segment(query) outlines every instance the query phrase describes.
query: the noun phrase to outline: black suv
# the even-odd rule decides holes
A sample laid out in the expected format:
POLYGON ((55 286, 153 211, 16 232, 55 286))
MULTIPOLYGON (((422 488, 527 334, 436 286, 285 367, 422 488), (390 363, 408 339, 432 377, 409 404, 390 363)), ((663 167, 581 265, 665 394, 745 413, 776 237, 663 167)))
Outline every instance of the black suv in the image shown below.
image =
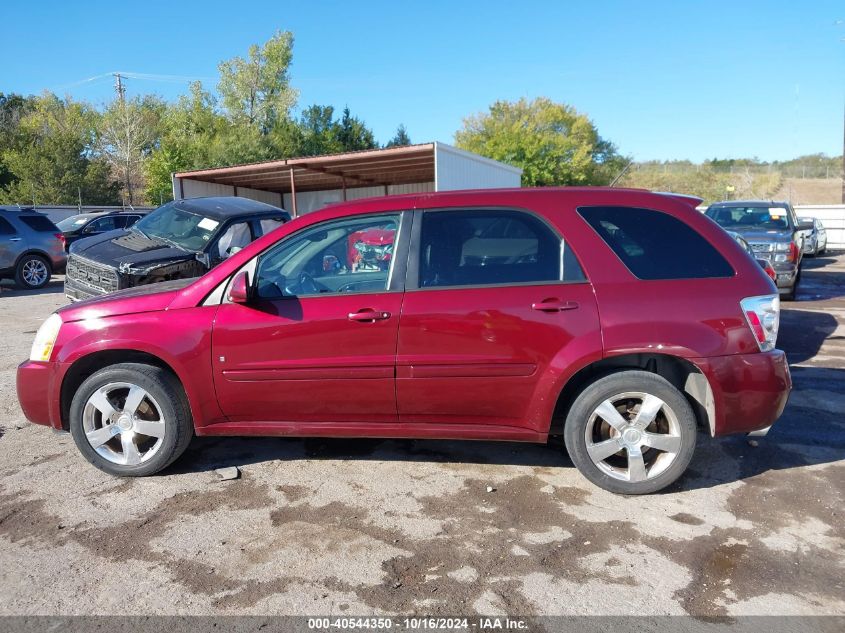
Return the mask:
POLYGON ((78 214, 64 219, 57 223, 57 227, 61 230, 66 250, 68 250, 71 244, 81 239, 114 230, 128 228, 149 212, 145 211, 101 211, 78 214))
POLYGON ((776 284, 780 294, 785 300, 794 300, 801 275, 801 266, 803 254, 803 231, 813 229, 812 223, 800 223, 791 205, 787 202, 751 200, 753 201, 729 201, 714 203, 706 210, 706 215, 728 231, 738 234, 748 242, 756 258, 768 261, 772 266, 776 274, 776 284))
POLYGON ((84 299, 135 286, 200 276, 254 240, 287 222, 291 218, 286 211, 261 202, 239 197, 213 197, 178 200, 163 205, 125 230, 117 230, 79 240, 70 248, 65 281, 65 295, 72 300, 84 299))

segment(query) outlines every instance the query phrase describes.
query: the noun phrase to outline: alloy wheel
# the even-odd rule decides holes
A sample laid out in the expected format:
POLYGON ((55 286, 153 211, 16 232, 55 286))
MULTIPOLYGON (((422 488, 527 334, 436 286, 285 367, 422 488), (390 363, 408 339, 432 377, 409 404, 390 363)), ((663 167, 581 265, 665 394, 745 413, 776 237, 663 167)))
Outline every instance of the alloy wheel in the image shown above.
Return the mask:
POLYGON ((643 392, 623 392, 601 402, 591 414, 585 429, 586 450, 591 460, 602 472, 616 479, 629 482, 640 482, 653 479, 666 471, 678 455, 682 445, 680 424, 674 411, 659 397, 643 392))
POLYGON ((22 271, 22 276, 27 285, 34 287, 42 286, 47 280, 49 276, 49 272, 44 262, 39 259, 30 259, 24 263, 22 271))
POLYGON ((105 459, 115 464, 129 466, 141 464, 152 458, 161 449, 166 428, 166 421, 156 400, 141 386, 124 382, 111 382, 97 389, 88 399, 83 409, 82 424, 87 441, 96 452, 105 459))

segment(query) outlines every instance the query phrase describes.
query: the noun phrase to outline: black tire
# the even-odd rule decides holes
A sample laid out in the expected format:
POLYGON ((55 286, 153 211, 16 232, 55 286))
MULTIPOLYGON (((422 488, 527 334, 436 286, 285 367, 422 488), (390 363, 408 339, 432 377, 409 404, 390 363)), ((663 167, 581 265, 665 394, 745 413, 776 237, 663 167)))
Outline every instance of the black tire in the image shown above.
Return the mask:
POLYGON ((27 254, 20 258, 16 266, 14 279, 17 286, 22 289, 27 290, 35 290, 44 287, 49 281, 52 275, 52 268, 49 261, 45 258, 36 254, 27 254), (38 283, 32 283, 28 281, 27 268, 33 266, 43 267, 46 272, 46 276, 38 283))
MULTIPOLYGON (((686 471, 694 452, 697 433, 696 417, 684 395, 661 376, 643 371, 632 370, 617 372, 598 379, 586 387, 576 399, 568 413, 564 429, 565 444, 570 457, 582 475, 599 487, 614 493, 626 495, 636 495, 656 492, 675 482, 686 471), (656 464, 660 464, 658 473, 641 481, 632 481, 616 478, 594 462, 588 453, 586 433, 593 413, 604 401, 628 392, 638 392, 659 397, 675 416, 677 426, 678 446, 673 458, 648 447, 643 452, 647 470, 651 468, 653 473, 656 464)), ((652 424, 647 429, 657 430, 657 425, 668 424, 665 409, 661 408, 652 424)), ((627 449, 623 449, 601 461, 614 460, 616 464, 627 460, 627 449)))
POLYGON ((184 391, 178 379, 169 371, 159 367, 137 363, 124 363, 110 366, 100 370, 85 380, 74 395, 69 412, 70 431, 79 450, 85 458, 97 468, 112 475, 126 477, 137 477, 151 475, 165 468, 172 463, 186 450, 193 436, 193 421, 184 391), (136 465, 123 465, 110 461, 97 452, 88 441, 83 424, 83 414, 89 398, 100 388, 111 383, 126 383, 139 386, 155 400, 164 422, 164 435, 161 439, 161 445, 148 459, 136 465))

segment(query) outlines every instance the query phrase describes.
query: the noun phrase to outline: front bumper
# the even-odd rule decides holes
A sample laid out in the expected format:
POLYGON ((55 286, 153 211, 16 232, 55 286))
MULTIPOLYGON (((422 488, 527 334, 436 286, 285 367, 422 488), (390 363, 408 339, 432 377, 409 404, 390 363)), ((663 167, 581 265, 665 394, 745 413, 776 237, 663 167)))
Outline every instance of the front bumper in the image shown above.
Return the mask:
POLYGON ((16 386, 18 399, 25 416, 30 422, 51 427, 55 429, 62 429, 62 424, 60 406, 60 389, 66 367, 63 363, 26 361, 17 368, 16 386))
POLYGON ((696 363, 708 379, 713 395, 715 407, 714 435, 718 436, 739 433, 761 432, 771 426, 780 417, 785 407, 793 384, 784 351, 776 350, 764 352, 695 359, 696 363))
POLYGON ((74 301, 78 301, 101 296, 106 293, 102 291, 98 292, 91 288, 78 283, 73 280, 66 277, 64 287, 64 293, 69 300, 74 301))

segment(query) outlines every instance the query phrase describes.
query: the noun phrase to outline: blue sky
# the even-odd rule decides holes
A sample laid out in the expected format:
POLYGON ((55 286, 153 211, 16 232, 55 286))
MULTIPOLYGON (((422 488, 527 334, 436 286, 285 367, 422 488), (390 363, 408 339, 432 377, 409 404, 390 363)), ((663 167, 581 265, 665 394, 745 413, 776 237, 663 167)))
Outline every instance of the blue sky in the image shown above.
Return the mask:
MULTIPOLYGON (((6 42, 0 73, 0 91, 34 93, 49 89, 101 104, 112 98, 111 79, 74 83, 113 70, 203 78, 213 88, 219 60, 246 53, 249 44, 265 41, 277 29, 291 30, 296 36, 291 82, 300 90, 300 107, 316 103, 350 107, 385 142, 403 122, 415 142, 434 140, 451 142, 464 116, 485 110, 496 99, 544 96, 571 104, 592 118, 601 134, 637 160, 755 156, 770 161, 818 151, 837 155, 842 149, 845 82, 845 4, 842 0, 680 1, 496 2, 297 2, 252 0, 248 2, 46 2, 7 0, 2 10, 5 26, 18 25, 20 36, 6 42)), ((185 83, 128 80, 128 93, 155 92, 171 100, 186 89, 185 83)))

